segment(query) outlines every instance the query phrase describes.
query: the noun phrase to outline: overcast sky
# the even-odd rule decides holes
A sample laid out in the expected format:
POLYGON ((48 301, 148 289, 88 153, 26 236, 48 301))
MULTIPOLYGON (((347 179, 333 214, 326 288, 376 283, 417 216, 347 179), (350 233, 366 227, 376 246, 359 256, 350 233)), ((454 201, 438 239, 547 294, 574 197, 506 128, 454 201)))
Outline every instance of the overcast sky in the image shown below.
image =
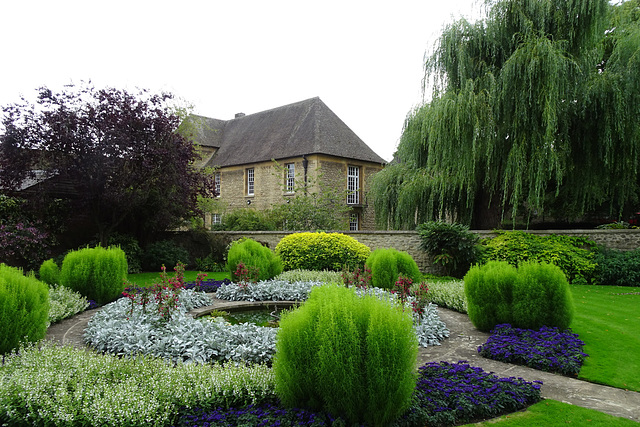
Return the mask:
POLYGON ((475 0, 312 1, 296 0, 161 1, 132 0, 92 1, 19 0, 0 2, 0 38, 2 45, 0 68, 0 106, 17 101, 20 95, 34 97, 36 87, 44 86, 59 90, 64 84, 90 80, 98 87, 145 88, 155 91, 169 91, 193 105, 195 113, 220 119, 232 119, 235 113, 251 114, 317 96, 377 153, 386 160, 391 160, 399 139, 406 114, 422 100, 423 55, 432 46, 443 26, 462 15, 472 17, 477 7, 475 0))

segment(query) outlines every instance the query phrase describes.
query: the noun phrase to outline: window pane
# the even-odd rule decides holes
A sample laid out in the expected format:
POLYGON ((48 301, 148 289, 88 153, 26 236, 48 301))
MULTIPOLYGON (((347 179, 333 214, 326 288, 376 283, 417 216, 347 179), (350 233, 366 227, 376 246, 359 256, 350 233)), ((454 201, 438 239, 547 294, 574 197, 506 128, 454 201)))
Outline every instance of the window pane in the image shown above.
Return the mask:
POLYGON ((347 191, 348 189, 347 202, 349 204, 359 204, 359 192, 360 188, 359 183, 359 167, 355 166, 348 166, 348 170, 347 191))
POLYGON ((357 213, 352 213, 350 216, 350 231, 357 231, 359 228, 359 214, 357 213))
POLYGON ((286 192, 290 193, 294 192, 295 180, 295 165, 292 163, 286 165, 286 192))
POLYGON ((247 194, 250 195, 254 195, 254 170, 253 168, 249 168, 248 170, 247 168, 247 194))

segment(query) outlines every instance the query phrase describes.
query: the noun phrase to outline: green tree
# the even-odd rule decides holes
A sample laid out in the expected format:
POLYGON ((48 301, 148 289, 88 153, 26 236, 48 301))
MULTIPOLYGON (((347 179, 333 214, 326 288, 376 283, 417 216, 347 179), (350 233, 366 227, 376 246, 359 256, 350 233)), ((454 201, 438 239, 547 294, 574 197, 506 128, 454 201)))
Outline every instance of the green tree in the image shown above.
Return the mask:
POLYGON ((513 215, 556 214, 572 217, 605 206, 612 213, 621 214, 637 202, 640 138, 640 50, 639 0, 631 0, 612 6, 605 0, 487 0, 484 18, 472 23, 463 19, 446 26, 426 61, 424 86, 432 88, 430 101, 412 111, 407 118, 394 163, 375 176, 372 190, 378 225, 396 228, 414 228, 416 223, 448 217, 476 228, 496 227, 505 213, 513 215))

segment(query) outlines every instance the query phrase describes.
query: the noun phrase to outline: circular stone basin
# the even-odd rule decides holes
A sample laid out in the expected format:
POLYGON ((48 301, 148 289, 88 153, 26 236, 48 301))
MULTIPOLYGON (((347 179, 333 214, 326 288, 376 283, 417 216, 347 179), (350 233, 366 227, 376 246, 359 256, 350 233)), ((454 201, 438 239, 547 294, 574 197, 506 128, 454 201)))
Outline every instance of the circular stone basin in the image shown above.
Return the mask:
POLYGON ((277 322, 280 317, 276 315, 283 310, 294 308, 300 305, 300 302, 294 301, 235 301, 231 302, 219 302, 214 305, 200 308, 191 313, 195 319, 210 315, 215 312, 223 312, 229 314, 224 316, 226 320, 233 324, 242 323, 253 323, 259 326, 277 327, 277 322))

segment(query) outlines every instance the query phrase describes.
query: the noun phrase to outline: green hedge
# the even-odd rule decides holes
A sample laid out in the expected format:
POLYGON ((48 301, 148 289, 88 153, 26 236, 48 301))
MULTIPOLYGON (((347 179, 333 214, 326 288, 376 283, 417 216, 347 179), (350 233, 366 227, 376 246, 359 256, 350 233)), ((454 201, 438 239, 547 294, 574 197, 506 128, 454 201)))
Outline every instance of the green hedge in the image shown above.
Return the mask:
POLYGON ((419 283, 422 277, 422 275, 416 263, 410 255, 406 252, 390 248, 382 248, 372 251, 365 264, 371 271, 371 285, 377 287, 385 289, 392 289, 400 274, 411 279, 413 283, 419 283))
POLYGON ((480 259, 480 263, 485 263, 489 261, 505 261, 516 267, 525 262, 532 261, 542 263, 548 263, 558 266, 563 272, 571 284, 597 284, 597 266, 594 253, 595 243, 585 238, 560 235, 541 236, 521 231, 504 231, 499 233, 497 237, 482 240, 482 244, 485 248, 480 259))
POLYGON ((629 251, 624 251, 601 248, 598 252, 595 259, 598 265, 598 284, 602 285, 623 286, 640 286, 640 249, 629 251))
POLYGON ((467 312, 472 323, 481 331, 489 331, 499 324, 508 323, 515 327, 529 329, 537 329, 544 326, 566 329, 571 322, 574 312, 572 296, 565 276, 559 267, 550 264, 530 262, 523 263, 517 268, 504 261, 492 261, 484 265, 472 267, 464 278, 464 288, 467 301, 467 312))
POLYGON ((21 270, 0 263, 0 354, 5 354, 18 347, 19 343, 23 341, 35 342, 45 337, 48 324, 49 300, 49 293, 48 286, 31 275, 25 276, 21 270))
POLYGON ((258 275, 257 280, 267 280, 279 275, 282 271, 282 263, 279 257, 268 248, 256 241, 248 238, 243 238, 231 243, 227 257, 227 265, 233 281, 237 281, 239 279, 235 274, 238 264, 242 263, 247 267, 253 268, 257 269, 258 275))
POLYGON ((309 270, 323 270, 340 271, 346 267, 352 269, 358 267, 362 268, 370 253, 370 249, 353 238, 340 233, 310 232, 304 232, 286 235, 276 246, 275 251, 282 259, 284 270, 302 269, 309 270))
POLYGON ((125 252, 116 247, 105 248, 100 247, 82 249, 68 253, 64 259, 60 274, 60 284, 73 290, 101 305, 109 303, 120 297, 123 291, 128 269, 125 252))
POLYGON ((276 382, 276 392, 285 405, 324 410, 343 417, 353 424, 365 422, 371 425, 387 425, 409 407, 415 386, 415 370, 418 347, 410 316, 385 301, 372 296, 357 297, 352 289, 331 285, 313 288, 307 302, 297 309, 282 316, 273 366, 276 382))
POLYGON ((163 265, 168 268, 170 268, 176 265, 180 262, 188 266, 190 262, 190 255, 187 250, 179 246, 174 242, 170 240, 161 240, 148 245, 142 257, 142 266, 145 271, 158 272, 163 265))

